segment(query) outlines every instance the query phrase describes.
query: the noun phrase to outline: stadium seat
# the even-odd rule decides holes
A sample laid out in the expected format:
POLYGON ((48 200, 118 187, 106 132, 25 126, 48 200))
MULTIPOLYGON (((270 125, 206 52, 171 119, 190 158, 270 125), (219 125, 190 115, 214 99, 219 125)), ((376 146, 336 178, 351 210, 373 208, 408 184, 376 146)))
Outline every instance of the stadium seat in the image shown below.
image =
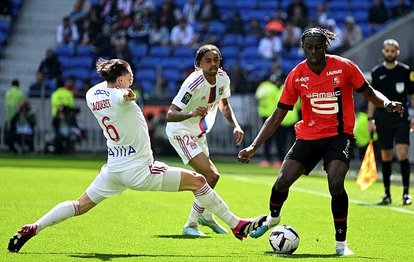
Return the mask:
POLYGON ((246 47, 242 50, 241 55, 242 58, 247 59, 247 58, 252 59, 259 59, 260 57, 260 56, 258 52, 258 48, 255 46, 251 47, 246 47))
POLYGON ((74 56, 75 52, 74 46, 72 45, 68 45, 60 44, 56 46, 54 50, 55 54, 59 57, 60 56, 74 56))
POLYGON ((131 53, 131 55, 135 58, 139 58, 143 57, 147 55, 148 46, 145 44, 132 44, 128 46, 131 53))
POLYGON ((238 45, 231 45, 233 46, 228 45, 230 46, 225 46, 221 48, 221 52, 223 59, 236 59, 238 58, 240 53, 240 49, 238 45))
POLYGON ((83 68, 89 69, 92 67, 93 59, 92 57, 86 56, 76 56, 71 58, 70 66, 72 67, 83 68))
POLYGON ((157 74, 155 69, 140 69, 135 72, 135 75, 138 81, 143 81, 145 80, 155 82, 156 80, 157 74))
POLYGON ((139 64, 137 64, 140 69, 155 69, 159 66, 160 60, 161 59, 153 57, 147 56, 146 57, 142 57, 139 61, 139 64))
POLYGON ((91 46, 89 45, 78 45, 76 49, 76 52, 77 56, 90 56, 90 57, 94 56, 94 52, 91 50, 91 46))
POLYGON ((154 46, 150 48, 149 55, 153 57, 166 57, 170 56, 170 48, 168 47, 158 46, 154 46))
POLYGON ((184 47, 174 47, 173 46, 172 51, 173 56, 178 57, 191 57, 195 56, 196 50, 192 49, 194 48, 184 47))
POLYGON ((168 82, 170 81, 177 82, 182 79, 181 71, 178 69, 163 69, 162 72, 162 74, 166 81, 168 82))
POLYGON ((71 68, 64 71, 63 72, 63 76, 66 80, 69 77, 73 76, 77 78, 77 79, 84 80, 89 78, 90 72, 88 67, 88 69, 84 68, 71 68))

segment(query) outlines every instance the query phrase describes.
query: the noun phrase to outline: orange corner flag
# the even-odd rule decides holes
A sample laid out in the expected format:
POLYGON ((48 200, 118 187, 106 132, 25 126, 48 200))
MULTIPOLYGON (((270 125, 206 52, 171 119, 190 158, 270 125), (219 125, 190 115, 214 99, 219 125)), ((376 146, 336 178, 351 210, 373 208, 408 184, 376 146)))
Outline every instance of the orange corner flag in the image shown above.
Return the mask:
POLYGON ((373 141, 371 140, 368 146, 362 162, 361 165, 357 178, 357 184, 361 190, 365 190, 373 184, 377 179, 377 171, 375 158, 373 145, 373 141))

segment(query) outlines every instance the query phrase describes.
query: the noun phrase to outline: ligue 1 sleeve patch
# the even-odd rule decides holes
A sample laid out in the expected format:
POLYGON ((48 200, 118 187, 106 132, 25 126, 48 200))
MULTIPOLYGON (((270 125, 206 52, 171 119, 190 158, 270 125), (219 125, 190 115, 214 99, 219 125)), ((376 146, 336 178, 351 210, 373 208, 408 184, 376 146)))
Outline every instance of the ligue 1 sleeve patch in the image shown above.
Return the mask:
POLYGON ((187 105, 190 100, 192 96, 189 92, 186 92, 182 99, 181 100, 182 103, 186 105, 187 105))
POLYGON ((411 71, 410 74, 410 81, 413 82, 414 82, 414 71, 411 71))

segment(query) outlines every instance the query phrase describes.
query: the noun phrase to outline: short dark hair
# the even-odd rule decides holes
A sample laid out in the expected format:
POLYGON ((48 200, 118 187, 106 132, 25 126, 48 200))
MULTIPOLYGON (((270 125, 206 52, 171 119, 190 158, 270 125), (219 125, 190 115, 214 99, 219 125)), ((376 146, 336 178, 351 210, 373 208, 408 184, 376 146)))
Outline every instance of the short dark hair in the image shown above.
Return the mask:
POLYGON ((326 43, 329 47, 331 44, 331 40, 335 40, 337 39, 336 34, 326 29, 315 27, 314 28, 310 28, 304 31, 301 37, 301 41, 303 45, 304 41, 304 39, 309 36, 321 36, 325 38, 326 42, 326 43))

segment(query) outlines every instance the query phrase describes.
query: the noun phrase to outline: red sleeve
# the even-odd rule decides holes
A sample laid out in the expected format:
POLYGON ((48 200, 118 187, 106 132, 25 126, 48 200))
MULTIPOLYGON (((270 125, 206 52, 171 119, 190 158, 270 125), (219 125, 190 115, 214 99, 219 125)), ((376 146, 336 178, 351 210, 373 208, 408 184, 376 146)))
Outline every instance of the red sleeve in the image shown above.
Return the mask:
POLYGON ((353 88, 354 89, 358 89, 362 87, 366 82, 365 76, 364 75, 357 65, 353 62, 353 61, 349 60, 347 62, 348 70, 347 68, 348 78, 353 88))
POLYGON ((282 94, 280 99, 279 102, 280 103, 286 106, 291 106, 293 109, 293 107, 297 100, 299 96, 300 95, 296 86, 298 82, 295 82, 295 75, 296 70, 292 70, 286 78, 282 94))

